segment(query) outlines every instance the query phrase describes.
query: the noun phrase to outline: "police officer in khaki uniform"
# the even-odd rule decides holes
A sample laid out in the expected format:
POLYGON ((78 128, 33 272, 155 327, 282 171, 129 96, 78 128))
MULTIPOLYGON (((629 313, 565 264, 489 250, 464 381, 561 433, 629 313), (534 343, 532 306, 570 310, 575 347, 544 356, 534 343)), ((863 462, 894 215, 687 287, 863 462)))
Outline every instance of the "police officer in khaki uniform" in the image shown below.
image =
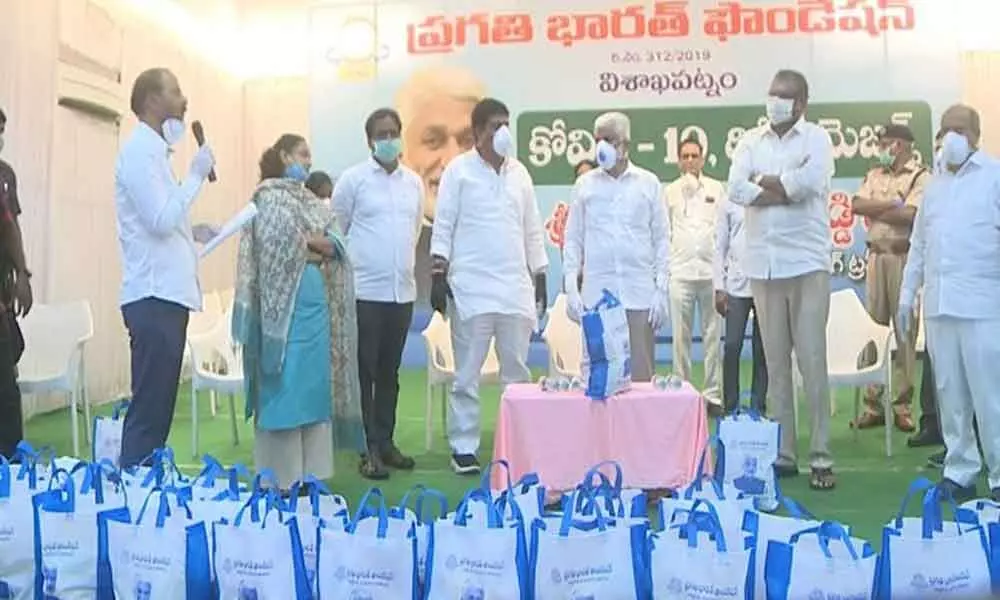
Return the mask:
MULTIPOLYGON (((868 239, 869 254, 866 291, 868 312, 881 325, 889 325, 897 313, 900 290, 913 222, 931 172, 913 157, 912 147, 914 139, 911 130, 907 126, 893 124, 883 127, 879 137, 878 166, 870 170, 853 201, 853 213, 869 217, 871 224, 868 239)), ((916 326, 904 338, 896 331, 896 354, 894 360, 894 391, 899 392, 894 401, 894 422, 897 428, 905 432, 913 432, 915 428, 910 406, 914 390, 916 326)), ((884 426, 881 385, 867 389, 865 401, 867 409, 853 425, 860 429, 884 426)), ((870 344, 861 357, 861 365, 871 365, 877 356, 875 346, 870 344)))

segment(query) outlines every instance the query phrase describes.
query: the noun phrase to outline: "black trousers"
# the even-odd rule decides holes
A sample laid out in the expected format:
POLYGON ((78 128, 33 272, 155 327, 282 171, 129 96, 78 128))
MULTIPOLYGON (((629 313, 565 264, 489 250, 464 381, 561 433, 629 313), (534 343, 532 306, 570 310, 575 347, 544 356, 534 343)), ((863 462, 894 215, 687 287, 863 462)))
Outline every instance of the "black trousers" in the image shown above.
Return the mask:
POLYGON ((17 382, 16 360, 14 353, 14 341, 10 331, 3 326, 0 330, 0 455, 12 460, 16 450, 16 446, 24 438, 21 399, 21 395, 17 382))
MULTIPOLYGON (((734 411, 740 404, 740 357, 744 342, 745 330, 749 314, 754 305, 752 298, 745 298, 729 295, 727 313, 725 319, 725 327, 723 351, 723 399, 726 412, 734 411)), ((751 390, 751 407, 763 414, 765 408, 765 401, 768 384, 767 369, 758 321, 755 315, 752 327, 752 354, 753 366, 751 390)))
POLYGON ((398 375, 403 351, 413 312, 413 303, 395 303, 358 300, 357 304, 359 377, 361 389, 362 410, 369 450, 373 452, 385 452, 393 446, 399 388, 398 375))
POLYGON ((137 465, 146 461, 154 451, 166 445, 173 418, 186 339, 189 309, 178 304, 154 298, 145 298, 122 307, 123 318, 130 338, 132 399, 123 424, 121 464, 123 468, 137 465))

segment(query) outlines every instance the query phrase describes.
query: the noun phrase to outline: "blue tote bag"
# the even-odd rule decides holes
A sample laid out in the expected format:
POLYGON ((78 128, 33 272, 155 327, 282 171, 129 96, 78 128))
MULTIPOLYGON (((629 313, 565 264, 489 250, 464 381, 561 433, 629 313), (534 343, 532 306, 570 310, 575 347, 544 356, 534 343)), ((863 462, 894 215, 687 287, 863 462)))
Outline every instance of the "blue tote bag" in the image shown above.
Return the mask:
MULTIPOLYGON (((492 600, 528 600, 528 556, 524 524, 522 519, 505 520, 501 508, 489 492, 480 487, 470 490, 460 503, 451 520, 437 520, 430 527, 430 539, 424 600, 434 600, 441 598, 488 598, 492 600), (471 512, 467 506, 475 503, 484 505, 487 516, 487 523, 471 522, 468 518, 471 512)), ((517 503, 507 505, 517 512, 517 503)))
POLYGON ((939 598, 986 598, 996 591, 997 565, 986 533, 973 512, 956 507, 952 498, 942 496, 941 488, 926 479, 920 479, 911 484, 896 518, 883 528, 882 549, 877 569, 876 597, 882 600, 932 597, 939 598), (904 517, 907 504, 912 498, 923 494, 921 517, 916 518, 904 517), (942 503, 950 503, 955 519, 951 521, 943 521, 942 503))
POLYGON ((100 526, 107 540, 102 549, 101 561, 109 563, 111 580, 100 584, 101 600, 112 600, 116 598, 142 598, 148 600, 193 599, 210 599, 213 591, 207 526, 204 521, 195 519, 190 510, 190 488, 157 488, 148 494, 136 518, 131 522, 103 521, 100 526))
POLYGON ((771 540, 767 546, 764 569, 767 600, 794 600, 800 598, 838 598, 864 600, 872 598, 877 560, 877 556, 868 542, 851 538, 846 527, 838 523, 828 521, 794 534, 785 542, 771 540))

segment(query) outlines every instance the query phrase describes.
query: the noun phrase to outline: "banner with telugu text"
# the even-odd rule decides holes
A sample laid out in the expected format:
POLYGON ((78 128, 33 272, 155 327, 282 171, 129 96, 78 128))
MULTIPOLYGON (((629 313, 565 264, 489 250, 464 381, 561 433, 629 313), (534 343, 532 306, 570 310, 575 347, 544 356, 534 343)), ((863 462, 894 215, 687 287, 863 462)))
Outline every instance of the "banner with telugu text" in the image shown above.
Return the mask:
POLYGON ((907 124, 914 130, 918 154, 926 160, 940 113, 960 96, 959 44, 944 2, 933 0, 821 0, 616 2, 612 0, 465 2, 449 0, 380 1, 316 7, 311 14, 311 138, 315 165, 334 175, 368 156, 363 127, 367 114, 383 105, 397 108, 404 122, 402 160, 424 179, 429 197, 424 234, 418 252, 418 288, 425 306, 429 285, 427 243, 439 176, 449 160, 472 145, 469 114, 479 97, 494 96, 510 106, 518 156, 532 175, 546 228, 550 262, 550 296, 557 294, 565 215, 576 163, 594 155, 593 120, 607 110, 624 110, 632 119, 631 159, 668 182, 677 177, 679 141, 695 134, 706 149, 706 174, 725 181, 734 148, 743 132, 763 122, 763 105, 774 71, 786 67, 804 72, 811 86, 808 118, 828 130, 835 148, 836 172, 829 201, 835 289, 863 284, 866 267, 865 235, 868 225, 850 213, 850 199, 873 162, 877 147, 877 127, 890 122, 907 124))

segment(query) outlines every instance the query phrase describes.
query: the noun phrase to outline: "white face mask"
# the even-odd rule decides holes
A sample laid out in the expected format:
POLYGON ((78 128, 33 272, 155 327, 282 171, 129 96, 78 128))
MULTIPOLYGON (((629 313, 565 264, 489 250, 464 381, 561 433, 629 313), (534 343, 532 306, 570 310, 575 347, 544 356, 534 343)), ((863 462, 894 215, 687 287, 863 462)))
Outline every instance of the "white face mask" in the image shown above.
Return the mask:
POLYGON ((173 146, 182 140, 185 132, 185 125, 182 120, 174 118, 167 118, 162 125, 162 133, 165 140, 169 146, 173 146))
POLYGON ((498 155, 506 157, 511 155, 514 147, 512 135, 508 126, 503 125, 494 132, 493 139, 493 146, 494 150, 498 155))
POLYGON ((596 160, 598 164, 602 169, 607 170, 613 169, 618 162, 618 151, 612 144, 605 140, 601 140, 597 142, 596 151, 596 160))
POLYGON ((794 105, 794 100, 790 99, 782 98, 775 96, 771 96, 767 99, 766 106, 767 117, 773 125, 785 123, 789 121, 793 117, 794 105))
POLYGON ((973 151, 966 136, 951 131, 946 133, 942 141, 941 156, 944 165, 957 166, 961 165, 969 156, 973 151))

